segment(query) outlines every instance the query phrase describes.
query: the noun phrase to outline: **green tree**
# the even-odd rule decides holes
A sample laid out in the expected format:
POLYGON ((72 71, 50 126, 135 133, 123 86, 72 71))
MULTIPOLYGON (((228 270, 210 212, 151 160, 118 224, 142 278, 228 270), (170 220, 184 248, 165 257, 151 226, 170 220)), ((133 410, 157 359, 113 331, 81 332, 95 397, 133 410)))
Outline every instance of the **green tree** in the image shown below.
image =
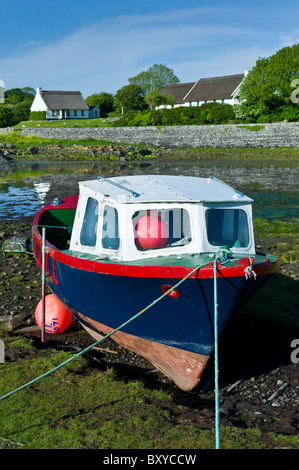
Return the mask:
MULTIPOLYGON (((31 104, 34 99, 34 95, 30 92, 27 91, 27 88, 19 89, 21 88, 14 88, 6 91, 5 92, 5 102, 11 104, 16 105, 14 104, 20 103, 25 101, 29 101, 31 104)), ((29 86, 28 89, 30 90, 29 86)))
POLYGON ((145 101, 148 106, 152 109, 159 106, 163 104, 168 104, 173 105, 173 95, 162 95, 160 91, 155 90, 151 90, 145 97, 145 101))
POLYGON ((142 110, 146 108, 146 104, 143 95, 141 87, 135 84, 131 84, 124 86, 116 92, 115 97, 115 101, 114 105, 115 109, 121 110, 122 116, 125 112, 137 110, 142 110))
POLYGON ((181 81, 175 75, 173 70, 164 65, 160 64, 155 64, 148 69, 140 73, 134 77, 128 79, 129 83, 138 85, 141 87, 143 95, 145 96, 152 90, 156 90, 161 92, 165 85, 173 83, 178 83, 181 81))
POLYGON ((283 118, 283 109, 290 111, 295 105, 291 100, 291 96, 293 91, 292 81, 299 78, 299 44, 290 47, 286 47, 280 50, 273 55, 267 58, 259 58, 254 66, 249 72, 240 88, 240 99, 244 101, 237 108, 237 117, 250 118, 254 120, 258 120, 263 117, 271 119, 275 114, 283 118))
POLYGON ((12 109, 14 124, 19 123, 17 122, 25 121, 29 120, 30 111, 31 103, 29 100, 25 100, 24 102, 18 103, 12 107, 12 109))
POLYGON ((112 94, 104 92, 100 92, 100 93, 93 94, 87 97, 85 101, 90 106, 98 106, 100 109, 101 113, 101 117, 107 117, 109 113, 113 111, 114 109, 114 98, 112 94))
POLYGON ((6 127, 10 126, 14 124, 13 119, 13 114, 11 109, 13 109, 11 107, 4 104, 1 104, 0 107, 0 128, 6 127))

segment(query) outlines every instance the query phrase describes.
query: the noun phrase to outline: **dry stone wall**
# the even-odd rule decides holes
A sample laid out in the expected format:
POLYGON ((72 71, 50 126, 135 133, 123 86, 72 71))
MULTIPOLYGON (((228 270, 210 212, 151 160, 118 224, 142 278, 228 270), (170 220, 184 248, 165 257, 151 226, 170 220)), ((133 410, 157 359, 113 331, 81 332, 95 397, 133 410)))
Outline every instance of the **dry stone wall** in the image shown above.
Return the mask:
POLYGON ((255 126, 257 125, 216 125, 190 126, 150 127, 123 127, 75 128, 27 128, 21 131, 24 135, 34 134, 43 138, 50 138, 78 140, 92 138, 98 140, 105 139, 117 143, 128 143, 133 144, 144 143, 148 145, 188 148, 204 147, 223 148, 266 147, 264 148, 287 147, 299 148, 299 122, 295 123, 274 123, 255 126))

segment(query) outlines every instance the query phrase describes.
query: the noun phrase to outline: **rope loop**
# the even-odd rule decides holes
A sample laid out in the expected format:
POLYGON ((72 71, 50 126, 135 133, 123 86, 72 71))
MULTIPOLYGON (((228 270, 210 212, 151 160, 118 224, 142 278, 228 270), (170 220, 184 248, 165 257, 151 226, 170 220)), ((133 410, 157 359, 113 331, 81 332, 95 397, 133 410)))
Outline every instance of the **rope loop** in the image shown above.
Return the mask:
POLYGON ((249 257, 248 260, 249 264, 245 269, 244 271, 246 280, 251 279, 249 278, 253 277, 255 281, 257 276, 253 269, 254 263, 255 265, 255 260, 253 257, 249 257))

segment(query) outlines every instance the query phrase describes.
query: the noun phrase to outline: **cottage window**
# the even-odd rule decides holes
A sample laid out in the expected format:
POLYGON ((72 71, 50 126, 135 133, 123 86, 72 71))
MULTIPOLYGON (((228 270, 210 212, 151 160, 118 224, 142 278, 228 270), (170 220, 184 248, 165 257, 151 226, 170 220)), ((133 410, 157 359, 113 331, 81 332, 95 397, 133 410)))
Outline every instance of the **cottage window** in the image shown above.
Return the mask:
POLYGON ((77 116, 77 110, 74 110, 74 116, 77 116))
POLYGON ((181 246, 190 243, 191 239, 190 221, 188 212, 184 209, 176 208, 171 209, 137 211, 133 217, 133 223, 135 234, 135 244, 138 250, 144 250, 160 248, 181 246))
POLYGON ((87 203, 83 222, 80 237, 80 241, 82 245, 87 246, 93 247, 96 245, 97 235, 98 216, 99 212, 99 206, 98 201, 93 198, 89 197, 87 203))
POLYGON ((117 250, 120 244, 119 236, 118 219, 118 213, 116 209, 112 206, 106 205, 104 208, 103 219, 103 223, 102 244, 103 248, 117 250))
POLYGON ((207 235, 209 243, 214 246, 228 245, 230 247, 247 247, 249 243, 249 234, 247 216, 245 211, 240 209, 208 209, 206 212, 206 217, 207 235))
POLYGON ((84 116, 84 110, 81 110, 81 116, 84 116))

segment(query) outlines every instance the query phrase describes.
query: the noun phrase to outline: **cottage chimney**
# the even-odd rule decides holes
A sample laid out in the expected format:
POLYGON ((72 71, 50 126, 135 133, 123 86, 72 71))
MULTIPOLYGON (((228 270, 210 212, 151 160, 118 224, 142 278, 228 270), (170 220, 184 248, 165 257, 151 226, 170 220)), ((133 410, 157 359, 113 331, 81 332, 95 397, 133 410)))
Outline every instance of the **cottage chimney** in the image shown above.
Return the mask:
POLYGON ((36 90, 36 94, 38 94, 36 95, 41 94, 42 88, 41 87, 37 87, 36 90))

